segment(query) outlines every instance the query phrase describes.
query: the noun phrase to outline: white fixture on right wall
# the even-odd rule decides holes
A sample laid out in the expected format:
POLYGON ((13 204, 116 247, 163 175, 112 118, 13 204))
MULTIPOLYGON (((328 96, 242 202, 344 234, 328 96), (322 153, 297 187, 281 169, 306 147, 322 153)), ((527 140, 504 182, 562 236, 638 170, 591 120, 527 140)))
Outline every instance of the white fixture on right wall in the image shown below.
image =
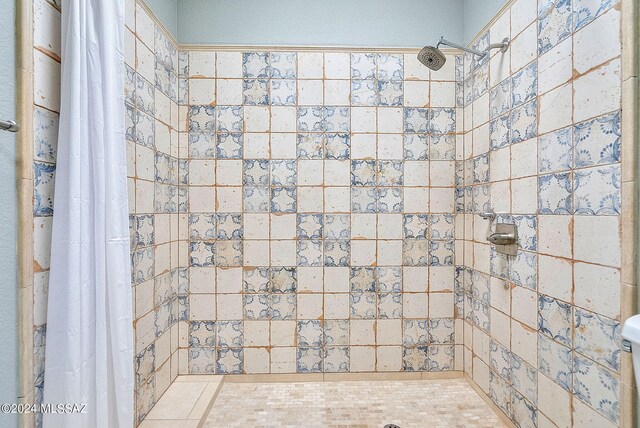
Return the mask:
POLYGON ((623 349, 628 352, 632 352, 632 359, 635 373, 636 383, 640 385, 640 313, 627 319, 624 324, 621 334, 623 341, 623 349), (630 347, 626 342, 626 341, 630 342, 630 347))

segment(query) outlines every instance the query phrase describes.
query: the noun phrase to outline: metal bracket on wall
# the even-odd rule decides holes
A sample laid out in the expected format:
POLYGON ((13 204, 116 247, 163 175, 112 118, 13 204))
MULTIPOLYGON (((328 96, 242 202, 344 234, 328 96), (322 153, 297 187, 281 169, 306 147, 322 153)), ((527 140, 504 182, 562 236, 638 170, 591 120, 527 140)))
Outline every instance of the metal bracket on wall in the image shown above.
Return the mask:
POLYGON ((514 256, 517 254, 517 228, 515 224, 510 224, 498 223, 496 226, 495 232, 488 236, 487 240, 494 245, 495 248, 498 253, 514 256))
POLYGON ((0 130, 5 130, 11 132, 15 132, 19 131, 20 127, 19 126, 15 121, 11 120, 6 121, 2 120, 0 120, 0 130))

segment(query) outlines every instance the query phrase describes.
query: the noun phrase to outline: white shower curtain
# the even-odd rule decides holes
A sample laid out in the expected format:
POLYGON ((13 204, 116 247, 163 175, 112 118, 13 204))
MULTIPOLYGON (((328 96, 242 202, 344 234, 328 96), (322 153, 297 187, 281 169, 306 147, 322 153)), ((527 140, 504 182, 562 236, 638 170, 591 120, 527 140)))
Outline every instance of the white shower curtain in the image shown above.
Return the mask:
POLYGON ((52 239, 45 364, 44 402, 54 404, 85 404, 84 413, 44 414, 44 427, 84 428, 99 427, 133 427, 133 338, 126 170, 126 154, 124 134, 124 0, 62 0, 62 56, 61 101, 52 239))

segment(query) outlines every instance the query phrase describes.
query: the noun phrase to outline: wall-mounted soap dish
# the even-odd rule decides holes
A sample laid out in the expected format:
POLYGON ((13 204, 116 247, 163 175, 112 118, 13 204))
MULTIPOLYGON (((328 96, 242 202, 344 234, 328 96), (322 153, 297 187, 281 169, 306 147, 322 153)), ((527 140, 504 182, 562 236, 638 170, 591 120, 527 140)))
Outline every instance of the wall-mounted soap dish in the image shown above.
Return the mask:
POLYGON ((486 237, 488 241, 493 244, 497 252, 503 254, 514 256, 517 254, 517 228, 515 224, 510 224, 498 223, 496 225, 495 232, 486 237))

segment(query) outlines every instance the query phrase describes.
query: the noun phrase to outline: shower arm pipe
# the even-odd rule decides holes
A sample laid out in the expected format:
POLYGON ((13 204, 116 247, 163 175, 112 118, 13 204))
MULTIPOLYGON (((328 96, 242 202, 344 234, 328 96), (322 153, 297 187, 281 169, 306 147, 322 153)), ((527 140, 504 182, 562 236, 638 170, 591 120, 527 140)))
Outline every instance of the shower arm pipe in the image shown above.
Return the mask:
POLYGON ((477 50, 468 48, 459 44, 451 42, 447 40, 442 36, 436 46, 437 49, 441 44, 458 49, 478 56, 483 59, 488 53, 492 49, 500 48, 502 52, 505 52, 509 44, 509 40, 505 38, 502 43, 495 43, 491 44, 482 52, 477 50))

